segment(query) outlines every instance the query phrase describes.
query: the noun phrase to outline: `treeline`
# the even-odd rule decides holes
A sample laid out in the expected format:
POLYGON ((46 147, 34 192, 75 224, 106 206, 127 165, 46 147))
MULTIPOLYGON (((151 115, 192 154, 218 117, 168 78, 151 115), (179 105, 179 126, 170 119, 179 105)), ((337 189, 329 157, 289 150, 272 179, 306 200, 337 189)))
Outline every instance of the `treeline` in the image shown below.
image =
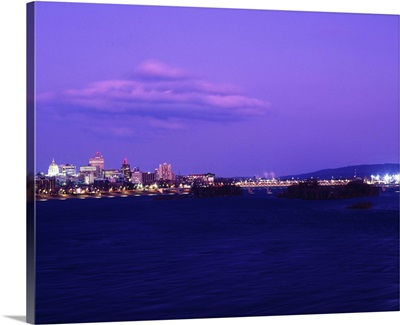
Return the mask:
POLYGON ((233 185, 222 185, 218 186, 193 186, 190 192, 194 195, 192 196, 199 198, 210 197, 231 196, 235 196, 242 195, 243 193, 241 188, 237 186, 233 185))
POLYGON ((379 195, 379 189, 363 182, 358 180, 352 181, 345 185, 333 186, 319 185, 315 179, 310 181, 305 181, 287 188, 286 191, 278 195, 279 197, 286 198, 311 199, 312 200, 335 199, 339 199, 370 196, 375 196, 379 195))

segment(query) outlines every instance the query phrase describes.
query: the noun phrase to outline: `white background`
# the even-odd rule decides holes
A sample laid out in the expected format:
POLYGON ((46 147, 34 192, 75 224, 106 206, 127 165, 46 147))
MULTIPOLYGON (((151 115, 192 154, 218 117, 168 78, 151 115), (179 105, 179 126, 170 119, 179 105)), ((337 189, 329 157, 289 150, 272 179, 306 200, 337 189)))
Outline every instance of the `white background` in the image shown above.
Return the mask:
MULTIPOLYGON (((0 187, 0 238, 1 242, 0 249, 1 254, 0 275, 0 324, 17 324, 24 320, 25 313, 25 288, 26 284, 25 267, 25 174, 26 167, 25 140, 25 109, 26 55, 25 48, 26 32, 26 0, 1 0, 0 5, 0 115, 1 148, 0 157, 1 182, 0 187)), ((161 1, 149 0, 136 1, 132 0, 70 1, 70 2, 111 3, 166 5, 266 9, 361 13, 400 14, 400 2, 395 0, 361 0, 312 1, 308 0, 296 1, 281 0, 277 1, 267 0, 258 1, 250 0, 212 0, 161 1)), ((159 325, 180 324, 200 325, 207 324, 215 325, 230 324, 280 324, 358 324, 396 324, 400 323, 400 312, 377 313, 296 316, 219 319, 141 322, 133 324, 159 325)))

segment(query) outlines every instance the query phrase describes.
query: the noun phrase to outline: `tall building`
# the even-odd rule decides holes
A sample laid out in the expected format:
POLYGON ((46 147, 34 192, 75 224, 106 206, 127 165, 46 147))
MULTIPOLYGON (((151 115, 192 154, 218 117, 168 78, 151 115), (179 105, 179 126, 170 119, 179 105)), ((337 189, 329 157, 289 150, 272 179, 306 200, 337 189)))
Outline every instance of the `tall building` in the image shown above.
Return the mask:
POLYGON ((99 167, 95 166, 81 166, 80 169, 80 176, 83 181, 87 184, 91 184, 93 183, 95 178, 99 177, 100 172, 99 171, 99 167))
MULTIPOLYGON (((132 183, 137 184, 143 184, 143 174, 145 174, 140 171, 133 171, 131 174, 131 179, 132 183)), ((149 182, 151 182, 151 179, 148 178, 149 182)), ((153 180, 154 182, 154 178, 153 176, 153 180)), ((154 174, 153 175, 154 177, 154 174)))
POLYGON ((76 166, 72 164, 63 164, 58 166, 59 168, 59 173, 65 175, 69 176, 74 175, 76 175, 76 166))
POLYGON ((89 159, 89 166, 98 167, 99 167, 100 173, 104 170, 104 159, 100 152, 96 152, 94 157, 89 159))
POLYGON ((54 158, 53 159, 50 165, 49 164, 48 172, 48 176, 55 176, 59 174, 59 168, 57 164, 55 163, 54 158))
POLYGON ((155 173, 147 172, 143 172, 141 176, 142 176, 142 184, 145 185, 149 185, 153 184, 156 180, 156 176, 155 173))
POLYGON ((125 181, 126 180, 130 180, 131 179, 131 175, 130 164, 128 164, 128 162, 126 158, 125 158, 122 165, 121 170, 121 172, 124 176, 125 181))
POLYGON ((172 169, 171 164, 164 163, 159 165, 158 174, 158 179, 161 180, 174 180, 174 174, 172 173, 172 169))

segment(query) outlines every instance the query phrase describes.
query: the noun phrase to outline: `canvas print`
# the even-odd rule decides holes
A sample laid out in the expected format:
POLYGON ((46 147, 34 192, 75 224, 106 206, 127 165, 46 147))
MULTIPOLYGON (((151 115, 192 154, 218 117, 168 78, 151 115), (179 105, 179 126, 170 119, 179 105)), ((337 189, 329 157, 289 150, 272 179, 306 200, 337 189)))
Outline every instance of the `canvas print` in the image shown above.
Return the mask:
POLYGON ((27 200, 27 321, 38 324, 126 321, 399 311, 399 15, 333 13, 51 2, 34 2, 27 4, 27 100, 28 185, 27 200))

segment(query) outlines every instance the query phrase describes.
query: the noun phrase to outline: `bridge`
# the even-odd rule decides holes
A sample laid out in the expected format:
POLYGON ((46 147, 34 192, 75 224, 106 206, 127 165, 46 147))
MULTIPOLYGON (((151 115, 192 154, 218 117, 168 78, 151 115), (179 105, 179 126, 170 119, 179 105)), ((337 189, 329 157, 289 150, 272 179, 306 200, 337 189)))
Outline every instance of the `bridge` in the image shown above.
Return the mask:
MULTIPOLYGON (((274 179, 270 180, 248 180, 236 182, 235 185, 244 188, 265 188, 272 187, 270 188, 279 187, 286 187, 299 184, 305 181, 297 180, 277 180, 274 179)), ((317 180, 318 185, 325 186, 336 186, 345 185, 352 181, 348 179, 342 180, 335 180, 317 180)), ((371 181, 365 183, 378 187, 399 187, 399 183, 393 183, 375 182, 371 181)))

